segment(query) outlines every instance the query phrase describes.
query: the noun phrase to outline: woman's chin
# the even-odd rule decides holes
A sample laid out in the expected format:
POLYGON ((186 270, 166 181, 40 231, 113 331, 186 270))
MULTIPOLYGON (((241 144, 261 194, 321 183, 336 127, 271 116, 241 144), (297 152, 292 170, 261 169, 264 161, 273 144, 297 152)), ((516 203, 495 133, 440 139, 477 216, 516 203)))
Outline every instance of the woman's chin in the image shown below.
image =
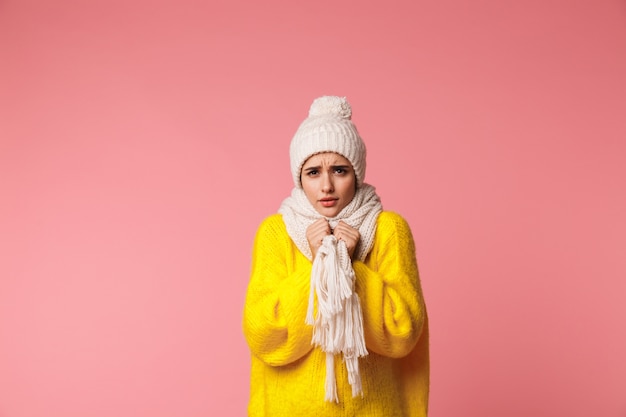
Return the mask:
POLYGON ((340 210, 336 207, 330 207, 316 206, 316 211, 321 215, 328 218, 332 218, 336 216, 339 212, 340 210))

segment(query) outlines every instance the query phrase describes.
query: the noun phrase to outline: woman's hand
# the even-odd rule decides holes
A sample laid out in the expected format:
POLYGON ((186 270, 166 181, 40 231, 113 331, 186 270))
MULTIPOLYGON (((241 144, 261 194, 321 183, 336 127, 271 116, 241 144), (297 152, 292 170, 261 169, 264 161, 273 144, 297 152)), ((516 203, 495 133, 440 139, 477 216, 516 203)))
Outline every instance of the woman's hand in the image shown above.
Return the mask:
POLYGON ((342 240, 346 244, 350 258, 352 258, 354 254, 357 245, 360 239, 360 234, 358 230, 350 226, 343 221, 339 221, 337 225, 333 231, 333 235, 339 240, 342 240))
POLYGON ((331 234, 331 230, 330 226, 328 222, 325 218, 321 218, 316 221, 309 226, 306 231, 306 236, 312 255, 312 259, 315 259, 317 251, 321 245, 324 237, 331 234))

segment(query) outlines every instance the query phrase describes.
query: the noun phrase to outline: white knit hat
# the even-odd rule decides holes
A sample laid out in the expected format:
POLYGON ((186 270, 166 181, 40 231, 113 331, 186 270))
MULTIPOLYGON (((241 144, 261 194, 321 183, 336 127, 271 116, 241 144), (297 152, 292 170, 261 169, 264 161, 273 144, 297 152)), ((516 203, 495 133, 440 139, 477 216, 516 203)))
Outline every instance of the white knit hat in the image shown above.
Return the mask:
POLYGON ((365 145, 358 133, 356 127, 351 121, 352 109, 345 97, 329 96, 323 96, 314 100, 310 108, 308 118, 301 123, 290 144, 290 154, 291 170, 296 187, 301 188, 300 176, 302 167, 308 158, 315 154, 326 152, 336 152, 350 161, 355 172, 358 187, 362 185, 364 180, 366 164, 366 150, 365 145))

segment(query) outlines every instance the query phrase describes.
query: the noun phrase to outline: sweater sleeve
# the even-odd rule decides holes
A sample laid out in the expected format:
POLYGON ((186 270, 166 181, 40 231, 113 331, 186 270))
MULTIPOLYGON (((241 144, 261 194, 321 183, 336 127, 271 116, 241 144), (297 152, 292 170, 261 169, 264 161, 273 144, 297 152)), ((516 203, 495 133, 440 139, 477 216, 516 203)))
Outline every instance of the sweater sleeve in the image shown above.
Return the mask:
POLYGON ((377 228, 375 245, 370 256, 370 262, 353 261, 353 266, 356 276, 356 289, 361 301, 363 312, 365 339, 368 349, 384 356, 393 357, 403 357, 410 353, 416 344, 422 332, 426 314, 422 291, 420 285, 413 238, 409 226, 403 218, 395 213, 383 212, 379 217, 377 228))
POLYGON ((268 365, 277 366, 286 365, 295 361, 311 350, 312 327, 305 324, 310 284, 311 262, 297 262, 293 258, 296 250, 293 246, 280 216, 276 215, 265 220, 258 229, 254 244, 251 277, 248 287, 244 309, 243 328, 245 337, 252 353, 268 365))

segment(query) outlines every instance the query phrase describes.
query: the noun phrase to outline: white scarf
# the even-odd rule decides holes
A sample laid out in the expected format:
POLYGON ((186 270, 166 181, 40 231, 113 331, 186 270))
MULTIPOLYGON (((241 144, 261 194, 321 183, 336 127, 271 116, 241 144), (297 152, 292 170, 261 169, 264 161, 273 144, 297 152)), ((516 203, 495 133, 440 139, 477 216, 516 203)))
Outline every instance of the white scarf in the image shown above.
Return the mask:
MULTIPOLYGON (((318 213, 308 200, 302 189, 294 188, 290 197, 286 198, 281 205, 279 212, 283 218, 289 235, 298 248, 308 259, 313 261, 311 276, 311 286, 306 323, 314 326, 312 344, 320 347, 326 354, 326 381, 325 386, 326 400, 338 402, 334 364, 334 354, 342 353, 347 369, 353 396, 362 395, 362 388, 358 362, 358 358, 368 354, 364 339, 362 312, 358 295, 355 291, 355 275, 345 242, 339 241, 332 235, 325 236, 314 260, 306 236, 306 230, 313 223, 324 216, 318 213), (317 296, 318 312, 314 319, 314 301, 317 296)), ((359 231, 360 239, 355 250, 356 259, 364 261, 373 245, 375 235, 377 218, 382 210, 382 205, 374 187, 364 183, 357 191, 351 202, 334 218, 327 218, 332 230, 340 220, 359 231)))

